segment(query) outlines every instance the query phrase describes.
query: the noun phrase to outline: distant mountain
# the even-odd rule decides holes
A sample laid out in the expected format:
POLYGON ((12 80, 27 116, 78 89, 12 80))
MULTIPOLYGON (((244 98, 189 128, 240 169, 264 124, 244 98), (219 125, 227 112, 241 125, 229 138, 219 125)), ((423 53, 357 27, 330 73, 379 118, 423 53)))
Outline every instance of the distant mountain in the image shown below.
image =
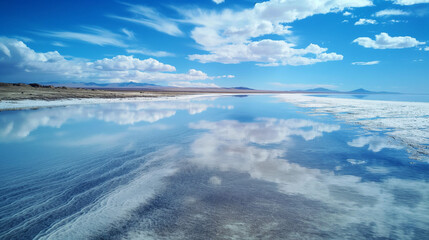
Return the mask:
MULTIPOLYGON (((129 90, 136 89, 134 90, 140 89, 144 90, 144 89, 156 91, 180 91, 184 90, 189 91, 207 91, 207 90, 219 92, 224 91, 230 92, 235 91, 243 92, 246 91, 264 92, 264 90, 258 90, 246 87, 211 88, 203 87, 187 87, 183 88, 181 87, 163 86, 154 84, 146 83, 138 83, 129 81, 131 82, 111 83, 80 82, 45 82, 39 84, 46 85, 52 85, 56 87, 86 88, 113 89, 120 89, 129 90)), ((361 88, 350 91, 338 91, 320 87, 305 90, 301 90, 283 91, 286 92, 315 93, 331 93, 354 94, 358 95, 367 94, 399 94, 394 92, 377 92, 371 91, 361 88)))
POLYGON ((169 86, 163 86, 154 84, 146 83, 127 82, 117 83, 106 83, 84 82, 45 82, 41 85, 52 85, 58 87, 62 87, 62 86, 74 88, 92 88, 115 89, 140 89, 163 90, 168 90, 179 91, 180 89, 195 90, 214 89, 221 90, 223 89, 229 91, 239 90, 240 91, 255 91, 254 89, 245 87, 217 88, 207 87, 187 87, 185 88, 169 86))
POLYGON ((310 92, 325 93, 338 93, 339 91, 329 89, 325 88, 315 88, 311 89, 303 90, 306 92, 310 92))
POLYGON ((229 89, 244 90, 253 90, 255 89, 244 87, 234 87, 232 88, 227 88, 229 89))
POLYGON ((369 90, 361 88, 350 91, 338 91, 325 88, 312 88, 314 89, 300 90, 294 90, 290 92, 294 92, 311 93, 333 93, 352 94, 399 94, 395 92, 385 92, 387 91, 379 92, 369 91, 369 90))
POLYGON ((346 93, 357 94, 369 94, 378 93, 376 92, 370 91, 362 88, 358 88, 360 89, 356 89, 348 92, 346 93))

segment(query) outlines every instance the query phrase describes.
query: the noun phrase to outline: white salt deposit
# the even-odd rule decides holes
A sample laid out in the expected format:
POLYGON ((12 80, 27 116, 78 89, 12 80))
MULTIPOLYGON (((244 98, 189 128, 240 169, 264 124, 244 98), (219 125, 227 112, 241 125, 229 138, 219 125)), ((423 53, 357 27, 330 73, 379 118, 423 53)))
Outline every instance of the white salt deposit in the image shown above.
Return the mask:
POLYGON ((291 103, 300 107, 310 108, 316 113, 329 113, 333 114, 338 118, 347 122, 362 125, 363 128, 373 131, 383 131, 389 136, 407 146, 412 159, 429 161, 429 103, 423 102, 410 102, 388 101, 337 98, 321 97, 316 97, 298 94, 283 94, 274 96, 281 101, 291 103))

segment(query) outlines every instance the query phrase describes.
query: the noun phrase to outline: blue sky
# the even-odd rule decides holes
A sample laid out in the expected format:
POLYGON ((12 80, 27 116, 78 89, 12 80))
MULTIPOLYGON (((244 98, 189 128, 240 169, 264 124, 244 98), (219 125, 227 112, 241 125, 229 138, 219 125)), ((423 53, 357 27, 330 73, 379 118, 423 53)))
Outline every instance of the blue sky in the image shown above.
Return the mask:
POLYGON ((341 90, 349 90, 362 87, 368 89, 420 93, 429 93, 429 0, 306 0, 236 1, 228 0, 172 1, 54 1, 50 0, 30 1, 0 1, 0 63, 1 81, 6 82, 143 82, 174 86, 217 86, 226 87, 243 86, 261 89, 287 90, 326 87, 341 90))

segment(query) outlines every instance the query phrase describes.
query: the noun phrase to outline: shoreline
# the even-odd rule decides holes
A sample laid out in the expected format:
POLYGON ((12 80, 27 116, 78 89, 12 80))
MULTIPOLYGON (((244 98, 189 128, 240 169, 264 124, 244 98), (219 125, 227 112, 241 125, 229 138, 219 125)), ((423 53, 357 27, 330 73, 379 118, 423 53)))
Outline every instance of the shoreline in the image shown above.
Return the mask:
POLYGON ((278 91, 246 90, 210 89, 193 89, 187 88, 171 90, 159 89, 98 89, 78 88, 62 87, 46 86, 38 84, 26 84, 0 83, 0 111, 7 111, 29 109, 34 109, 46 107, 56 107, 81 104, 95 104, 119 102, 154 101, 160 101, 180 99, 188 99, 205 96, 234 95, 267 94, 278 94, 278 91))
POLYGON ((134 102, 157 101, 180 100, 184 100, 197 98, 204 97, 210 97, 224 95, 229 95, 227 94, 191 94, 187 95, 183 94, 182 95, 170 96, 137 97, 105 98, 73 98, 50 100, 37 100, 33 99, 11 100, 6 100, 0 101, 0 111, 7 111, 26 110, 44 108, 57 107, 61 107, 75 105, 97 104, 112 103, 125 103, 134 102))

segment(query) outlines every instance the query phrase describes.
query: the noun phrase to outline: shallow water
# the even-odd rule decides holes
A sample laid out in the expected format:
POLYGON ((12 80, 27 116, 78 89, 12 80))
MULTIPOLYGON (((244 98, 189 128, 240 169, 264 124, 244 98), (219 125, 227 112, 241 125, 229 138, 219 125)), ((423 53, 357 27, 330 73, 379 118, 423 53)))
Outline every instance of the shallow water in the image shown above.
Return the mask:
POLYGON ((0 112, 0 238, 9 239, 260 239, 423 239, 429 235, 429 200, 428 163, 410 159, 405 147, 381 131, 372 132, 336 119, 330 115, 315 115, 307 109, 283 102, 272 96, 225 96, 183 100, 131 103, 114 103, 0 112))

